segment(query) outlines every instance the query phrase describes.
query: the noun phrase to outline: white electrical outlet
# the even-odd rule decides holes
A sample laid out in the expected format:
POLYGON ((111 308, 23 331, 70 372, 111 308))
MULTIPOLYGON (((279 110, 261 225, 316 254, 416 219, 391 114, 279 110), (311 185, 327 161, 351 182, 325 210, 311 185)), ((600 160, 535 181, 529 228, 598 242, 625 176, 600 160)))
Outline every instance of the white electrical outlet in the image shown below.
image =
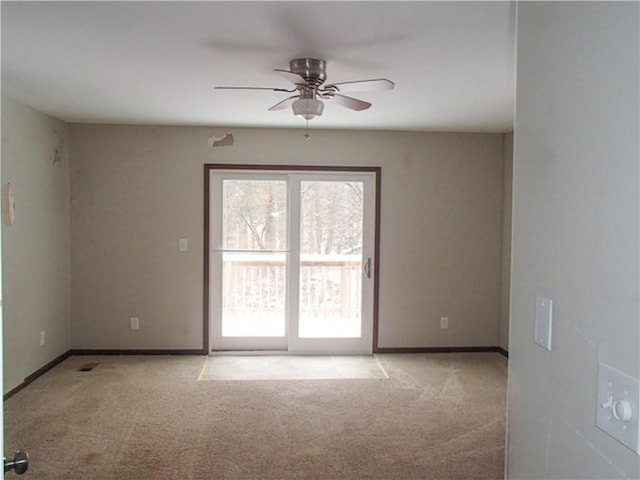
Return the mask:
POLYGON ((130 317, 130 330, 139 330, 139 317, 130 317))
POLYGON ((187 252, 188 250, 188 239, 181 238, 180 240, 179 238, 179 252, 187 252))
POLYGON ((441 317, 440 320, 440 328, 443 329, 448 329, 449 327, 449 318, 447 317, 441 317))
POLYGON ((605 364, 599 362, 598 369, 597 408, 596 415, 596 426, 635 452, 640 454, 640 441, 639 437, 640 421, 639 409, 640 389, 640 384, 639 380, 605 364))
POLYGON ((40 331, 40 346, 41 346, 45 345, 46 339, 46 333, 43 329, 43 331, 40 331))

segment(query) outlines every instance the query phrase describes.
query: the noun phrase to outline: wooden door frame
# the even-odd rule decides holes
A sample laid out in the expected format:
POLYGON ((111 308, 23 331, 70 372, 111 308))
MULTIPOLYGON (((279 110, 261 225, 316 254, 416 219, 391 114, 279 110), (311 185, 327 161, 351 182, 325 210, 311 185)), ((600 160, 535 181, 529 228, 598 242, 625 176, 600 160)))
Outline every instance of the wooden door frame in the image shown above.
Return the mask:
POLYGON ((357 166, 330 166, 296 165, 242 164, 204 164, 204 240, 203 297, 203 354, 211 354, 209 339, 210 289, 210 223, 210 172, 216 170, 260 171, 285 172, 360 173, 373 173, 375 190, 374 195, 374 253, 373 298, 372 351, 377 353, 378 345, 378 326, 379 272, 380 222, 381 186, 381 167, 357 166))

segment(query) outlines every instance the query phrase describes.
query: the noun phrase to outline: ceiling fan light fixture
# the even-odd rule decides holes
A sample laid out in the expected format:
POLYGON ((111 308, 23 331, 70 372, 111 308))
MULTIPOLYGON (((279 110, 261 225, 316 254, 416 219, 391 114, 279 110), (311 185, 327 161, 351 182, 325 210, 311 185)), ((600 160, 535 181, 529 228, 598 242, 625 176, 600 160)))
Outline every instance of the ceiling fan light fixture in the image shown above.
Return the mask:
POLYGON ((323 111, 324 105, 320 100, 313 98, 301 98, 294 101, 292 105, 292 108, 294 115, 301 117, 307 120, 310 120, 316 117, 321 115, 323 111))

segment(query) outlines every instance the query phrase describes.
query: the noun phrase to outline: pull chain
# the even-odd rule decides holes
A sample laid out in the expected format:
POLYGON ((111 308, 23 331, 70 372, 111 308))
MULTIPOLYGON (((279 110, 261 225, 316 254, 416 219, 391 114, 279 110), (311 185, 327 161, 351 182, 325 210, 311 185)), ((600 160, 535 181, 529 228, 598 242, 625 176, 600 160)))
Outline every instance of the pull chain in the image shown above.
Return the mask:
POLYGON ((304 136, 305 141, 308 141, 311 137, 309 133, 308 124, 309 122, 307 118, 306 120, 306 128, 304 136))

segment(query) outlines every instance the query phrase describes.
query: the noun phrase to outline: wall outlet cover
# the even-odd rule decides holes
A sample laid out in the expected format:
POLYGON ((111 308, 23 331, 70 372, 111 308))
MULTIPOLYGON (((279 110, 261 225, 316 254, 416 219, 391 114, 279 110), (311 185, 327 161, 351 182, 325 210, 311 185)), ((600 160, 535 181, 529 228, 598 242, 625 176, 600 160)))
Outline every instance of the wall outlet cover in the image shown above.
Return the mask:
POLYGON ((139 317, 131 317, 130 320, 130 329, 133 330, 139 330, 139 317))

